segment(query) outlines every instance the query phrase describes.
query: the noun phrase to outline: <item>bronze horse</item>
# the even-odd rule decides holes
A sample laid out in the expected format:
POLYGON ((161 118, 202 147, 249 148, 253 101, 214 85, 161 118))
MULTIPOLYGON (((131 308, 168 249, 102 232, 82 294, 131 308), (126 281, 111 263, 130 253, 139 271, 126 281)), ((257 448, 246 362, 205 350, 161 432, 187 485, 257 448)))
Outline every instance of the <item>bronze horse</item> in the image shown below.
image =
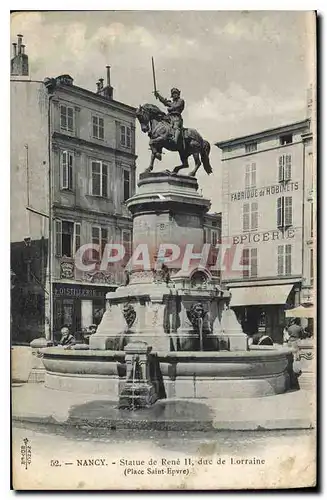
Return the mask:
POLYGON ((208 141, 204 140, 198 132, 194 129, 184 128, 182 137, 178 145, 175 144, 169 117, 155 105, 151 104, 144 104, 137 109, 136 114, 141 126, 142 131, 150 137, 151 158, 149 167, 144 172, 152 172, 155 159, 162 160, 162 149, 164 148, 170 151, 178 151, 182 164, 177 166, 173 169, 173 173, 177 174, 182 169, 189 168, 188 157, 193 154, 195 165, 194 170, 188 175, 195 176, 202 163, 205 170, 208 174, 212 173, 209 156, 210 152, 210 145, 208 141))

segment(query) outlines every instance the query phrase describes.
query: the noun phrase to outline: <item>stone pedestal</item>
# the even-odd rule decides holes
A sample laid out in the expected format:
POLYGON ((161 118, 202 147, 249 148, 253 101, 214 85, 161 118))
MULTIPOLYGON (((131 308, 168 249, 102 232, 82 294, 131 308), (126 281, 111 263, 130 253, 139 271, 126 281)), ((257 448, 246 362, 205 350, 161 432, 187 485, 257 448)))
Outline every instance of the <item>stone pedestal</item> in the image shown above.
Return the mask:
POLYGON ((153 384, 151 383, 150 376, 149 355, 152 349, 152 347, 143 342, 138 341, 129 343, 125 348, 126 380, 124 385, 119 395, 119 408, 128 408, 132 409, 148 407, 155 403, 157 401, 158 397, 153 384))

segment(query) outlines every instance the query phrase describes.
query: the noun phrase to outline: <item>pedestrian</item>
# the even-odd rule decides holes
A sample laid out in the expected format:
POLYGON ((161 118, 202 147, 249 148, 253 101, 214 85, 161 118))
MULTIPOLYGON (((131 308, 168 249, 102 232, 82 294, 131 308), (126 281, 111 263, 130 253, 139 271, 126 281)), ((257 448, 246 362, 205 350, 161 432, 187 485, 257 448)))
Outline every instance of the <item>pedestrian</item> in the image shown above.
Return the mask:
POLYGON ((64 325, 61 329, 61 338, 59 342, 59 345, 63 346, 68 347, 72 346, 76 344, 76 340, 74 336, 70 333, 69 328, 67 325, 64 325))

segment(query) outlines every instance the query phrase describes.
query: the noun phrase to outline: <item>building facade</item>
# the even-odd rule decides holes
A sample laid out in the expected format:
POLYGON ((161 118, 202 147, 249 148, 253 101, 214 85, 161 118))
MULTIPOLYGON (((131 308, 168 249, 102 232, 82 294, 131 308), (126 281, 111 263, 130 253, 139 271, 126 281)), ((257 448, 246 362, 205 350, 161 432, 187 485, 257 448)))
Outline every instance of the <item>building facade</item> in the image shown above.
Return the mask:
POLYGON ((232 293, 230 305, 235 311, 246 333, 251 334, 259 332, 268 334, 277 342, 281 342, 285 323, 285 309, 304 303, 313 302, 314 248, 314 223, 315 219, 314 196, 313 144, 312 140, 311 121, 309 118, 296 123, 217 143, 222 152, 223 179, 222 194, 223 209, 222 222, 222 242, 231 247, 231 251, 235 258, 229 259, 231 264, 222 271, 222 282, 232 293))
POLYGON ((100 321, 105 308, 105 295, 122 283, 124 264, 131 251, 132 220, 124 202, 135 193, 135 108, 114 100, 108 66, 106 86, 102 78, 97 82, 95 93, 77 86, 70 75, 62 75, 56 78, 47 78, 42 82, 32 81, 26 73, 27 55, 21 56, 22 38, 20 34, 11 66, 11 264, 15 277, 12 293, 12 323, 13 341, 26 343, 43 334, 56 337, 64 323, 76 334, 83 329, 100 321), (106 243, 124 243, 125 258, 113 267, 101 265, 106 243), (83 253, 82 266, 78 264, 77 256, 85 244, 91 244, 95 247, 83 253))

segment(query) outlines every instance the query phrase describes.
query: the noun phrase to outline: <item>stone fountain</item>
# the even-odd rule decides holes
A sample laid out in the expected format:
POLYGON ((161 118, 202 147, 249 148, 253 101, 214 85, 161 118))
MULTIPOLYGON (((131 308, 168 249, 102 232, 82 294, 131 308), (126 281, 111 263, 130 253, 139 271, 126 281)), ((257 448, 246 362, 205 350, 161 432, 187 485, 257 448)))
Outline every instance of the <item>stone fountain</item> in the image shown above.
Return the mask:
POLYGON ((227 307, 231 295, 222 289, 217 278, 212 275, 209 268, 198 264, 204 242, 203 217, 210 207, 210 201, 199 194, 197 180, 193 177, 159 172, 141 174, 137 193, 127 201, 127 205, 133 217, 133 249, 143 248, 142 257, 131 264, 125 285, 107 294, 107 308, 96 333, 91 336, 88 350, 48 348, 42 349, 43 361, 46 371, 45 385, 50 388, 82 392, 120 394, 120 407, 150 406, 159 398, 213 398, 265 396, 285 392, 288 386, 289 349, 266 346, 248 347, 247 339, 233 311, 227 307), (171 249, 172 254, 166 259, 159 248, 171 249), (186 258, 192 244, 193 260, 186 258), (173 245, 182 251, 175 254, 173 245))

